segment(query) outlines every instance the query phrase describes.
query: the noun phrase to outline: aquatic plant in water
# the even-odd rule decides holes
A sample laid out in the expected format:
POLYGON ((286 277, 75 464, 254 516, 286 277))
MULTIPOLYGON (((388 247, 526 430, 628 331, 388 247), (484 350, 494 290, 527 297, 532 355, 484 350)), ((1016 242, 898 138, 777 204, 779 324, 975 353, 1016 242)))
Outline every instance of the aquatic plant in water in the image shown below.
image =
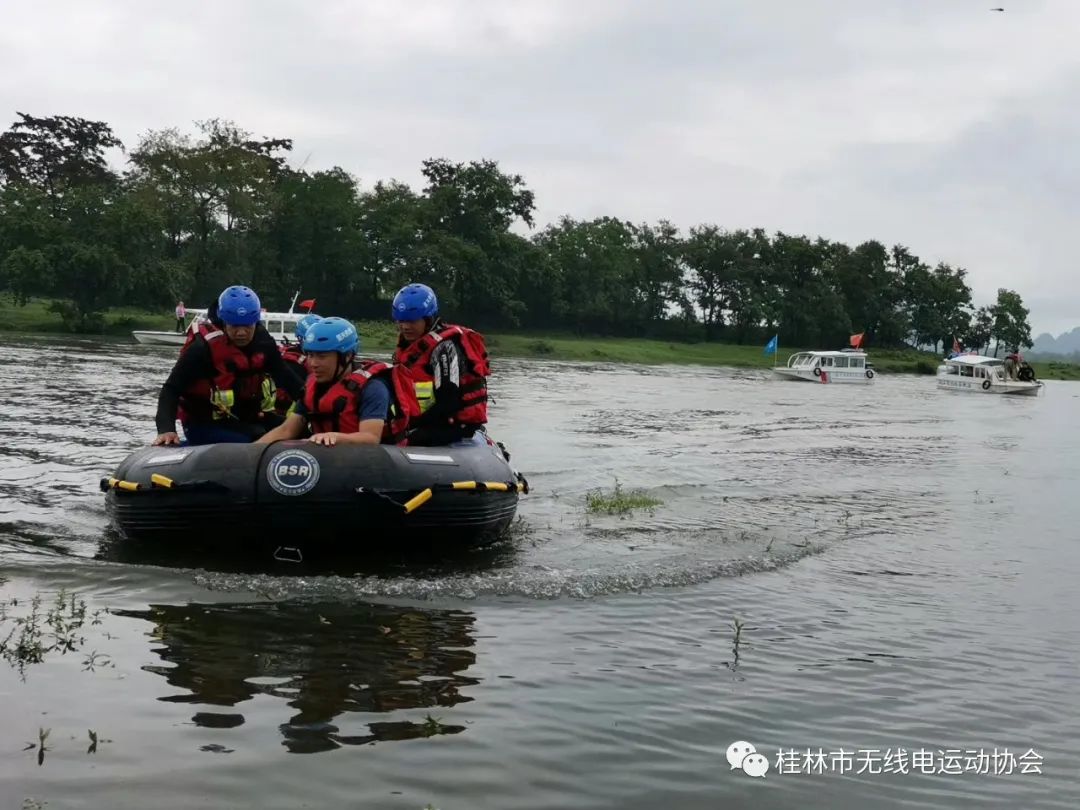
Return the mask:
MULTIPOLYGON (((27 603, 16 598, 0 601, 0 658, 17 669, 24 679, 27 665, 41 663, 49 653, 58 651, 62 654, 74 651, 86 641, 80 632, 87 620, 87 607, 85 601, 62 589, 56 593, 48 608, 42 607, 45 603, 39 593, 27 603)), ((90 658, 90 669, 107 661, 95 651, 90 658)), ((97 611, 91 615, 91 625, 101 624, 100 614, 104 611, 97 611)))
POLYGON ((651 496, 642 489, 624 490, 617 478, 612 492, 606 493, 599 489, 586 493, 586 505, 588 512, 593 513, 615 514, 624 515, 635 509, 643 508, 650 509, 662 504, 661 500, 651 496))

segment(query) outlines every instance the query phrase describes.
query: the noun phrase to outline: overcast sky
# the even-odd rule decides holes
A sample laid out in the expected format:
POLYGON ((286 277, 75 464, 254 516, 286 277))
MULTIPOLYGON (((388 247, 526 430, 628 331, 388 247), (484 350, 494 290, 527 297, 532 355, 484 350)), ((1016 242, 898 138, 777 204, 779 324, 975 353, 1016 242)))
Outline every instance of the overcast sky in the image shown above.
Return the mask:
POLYGON ((0 32, 0 127, 9 124, 17 110, 37 115, 68 114, 108 121, 129 147, 144 132, 213 117, 229 118, 258 135, 293 138, 295 160, 315 169, 341 165, 367 186, 391 176, 418 186, 423 158, 496 159, 536 191, 541 225, 567 213, 576 218, 610 215, 639 222, 667 218, 683 228, 703 222, 806 234, 854 243, 870 238, 906 245, 928 262, 945 261, 968 268, 977 304, 990 303, 1000 285, 1018 290, 1031 309, 1033 330, 1059 332, 1080 325, 1080 289, 1075 281, 1080 173, 1080 0, 701 0, 308 0, 187 0, 183 2, 34 0, 5 7, 0 32))

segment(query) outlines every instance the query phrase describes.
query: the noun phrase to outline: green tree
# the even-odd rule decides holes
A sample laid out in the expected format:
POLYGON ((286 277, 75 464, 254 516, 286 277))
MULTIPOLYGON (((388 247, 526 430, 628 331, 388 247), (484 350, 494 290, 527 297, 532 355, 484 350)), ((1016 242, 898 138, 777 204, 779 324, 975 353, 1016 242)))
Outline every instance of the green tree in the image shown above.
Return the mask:
POLYGON ((964 348, 975 351, 979 351, 989 346, 993 334, 994 320, 991 308, 983 306, 978 308, 972 318, 967 331, 959 336, 964 348))
POLYGON ((206 298, 216 293, 224 283, 252 280, 261 264, 251 258, 266 259, 257 235, 278 203, 277 183, 288 172, 282 152, 292 149, 288 139, 255 139, 232 123, 215 119, 196 123, 203 137, 196 141, 174 129, 147 133, 131 155, 128 182, 135 192, 153 200, 163 211, 164 235, 171 247, 171 258, 184 260, 192 270, 195 297, 206 298))
POLYGON ((788 342, 798 345, 822 346, 842 342, 845 346, 851 329, 850 317, 845 310, 829 260, 831 249, 830 243, 821 239, 813 241, 804 236, 791 236, 778 232, 773 239, 765 261, 768 271, 772 276, 780 294, 778 324, 788 342))
POLYGON ((503 173, 495 161, 483 160, 462 164, 440 159, 424 160, 422 171, 426 179, 423 235, 418 257, 419 267, 439 279, 440 298, 445 298, 461 317, 472 322, 494 324, 516 324, 521 303, 513 296, 519 280, 512 275, 519 264, 516 259, 521 247, 519 239, 508 238, 510 227, 519 220, 529 227, 533 226, 534 194, 525 185, 522 176, 503 173))
POLYGON ((341 311, 371 316, 379 309, 375 305, 381 294, 377 273, 370 260, 368 245, 358 225, 363 212, 356 180, 341 168, 311 174, 298 172, 283 174, 278 183, 279 203, 266 221, 263 234, 268 258, 254 273, 253 280, 260 292, 288 300, 296 290, 303 290, 305 297, 312 295, 341 311))
POLYGON ((1028 320, 1029 311, 1023 304, 1022 298, 1017 292, 1003 288, 999 288, 996 302, 991 309, 993 319, 992 336, 995 341, 995 358, 1002 344, 1009 350, 1017 351, 1032 346, 1031 330, 1028 320))
POLYGON ((107 185, 117 181, 117 174, 107 166, 105 150, 124 147, 107 123, 68 116, 36 117, 19 112, 19 119, 5 132, 0 135, 0 181, 5 185, 24 185, 36 188, 45 193, 54 208, 59 208, 68 189, 89 185, 107 185))
POLYGON ((725 323, 725 317, 732 304, 731 298, 739 273, 740 254, 739 249, 740 235, 726 232, 713 225, 702 225, 690 229, 689 234, 683 244, 683 259, 688 271, 686 283, 692 301, 700 312, 705 331, 706 339, 716 339, 725 323))
POLYGON ((906 336, 907 328, 901 307, 903 290, 902 281, 890 260, 890 253, 881 242, 867 241, 852 249, 840 243, 831 244, 831 261, 838 291, 841 296, 853 330, 866 333, 865 343, 884 346, 900 344, 906 336))
POLYGON ((638 300, 636 316, 643 330, 648 330, 664 322, 668 315, 669 308, 680 301, 683 280, 682 245, 677 228, 664 219, 654 226, 643 224, 636 228, 634 245, 637 256, 637 277, 634 281, 638 300))
POLYGON ((556 225, 550 226, 537 236, 536 243, 549 257, 554 266, 556 311, 562 323, 580 333, 603 334, 626 334, 634 332, 637 325, 625 317, 636 308, 634 288, 624 282, 635 275, 635 234, 631 224, 605 217, 589 221, 578 221, 565 217, 556 225))
POLYGON ((0 265, 0 289, 8 291, 17 305, 23 306, 29 302, 30 297, 47 291, 51 288, 50 267, 44 254, 39 250, 19 246, 8 252, 0 265))

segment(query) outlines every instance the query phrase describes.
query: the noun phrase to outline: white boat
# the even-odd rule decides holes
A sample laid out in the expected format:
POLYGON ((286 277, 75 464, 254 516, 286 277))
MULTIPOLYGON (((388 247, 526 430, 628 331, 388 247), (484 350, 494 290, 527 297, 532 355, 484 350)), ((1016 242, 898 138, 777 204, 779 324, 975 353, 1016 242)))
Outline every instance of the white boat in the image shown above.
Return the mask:
POLYGON ((964 354, 947 359, 937 369, 937 384, 939 388, 950 390, 979 393, 1036 396, 1044 384, 1034 380, 1011 379, 1006 373, 1004 361, 994 357, 988 357, 976 354, 964 354))
POLYGON ((825 383, 868 384, 874 382, 875 372, 864 351, 857 349, 845 349, 838 351, 820 351, 800 352, 790 356, 785 366, 776 366, 772 369, 778 377, 786 380, 825 383))
MULTIPOLYGON (((132 332, 132 336, 139 344, 154 345, 171 345, 182 346, 187 338, 187 334, 197 329, 198 325, 206 320, 207 309, 189 309, 185 311, 190 318, 184 332, 141 330, 132 332)), ((260 321, 271 335, 280 343, 291 342, 294 338, 295 325, 302 318, 306 316, 308 312, 294 312, 298 292, 293 298, 288 312, 270 312, 263 310, 260 317, 260 321)))

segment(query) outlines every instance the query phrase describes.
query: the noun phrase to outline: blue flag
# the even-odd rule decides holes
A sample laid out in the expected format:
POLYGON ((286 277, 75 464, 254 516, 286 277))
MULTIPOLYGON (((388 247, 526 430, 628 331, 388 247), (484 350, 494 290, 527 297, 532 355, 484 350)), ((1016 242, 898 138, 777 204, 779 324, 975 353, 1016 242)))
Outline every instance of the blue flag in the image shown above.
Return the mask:
POLYGON ((768 342, 764 349, 764 354, 772 353, 776 353, 778 346, 778 333, 768 342))

